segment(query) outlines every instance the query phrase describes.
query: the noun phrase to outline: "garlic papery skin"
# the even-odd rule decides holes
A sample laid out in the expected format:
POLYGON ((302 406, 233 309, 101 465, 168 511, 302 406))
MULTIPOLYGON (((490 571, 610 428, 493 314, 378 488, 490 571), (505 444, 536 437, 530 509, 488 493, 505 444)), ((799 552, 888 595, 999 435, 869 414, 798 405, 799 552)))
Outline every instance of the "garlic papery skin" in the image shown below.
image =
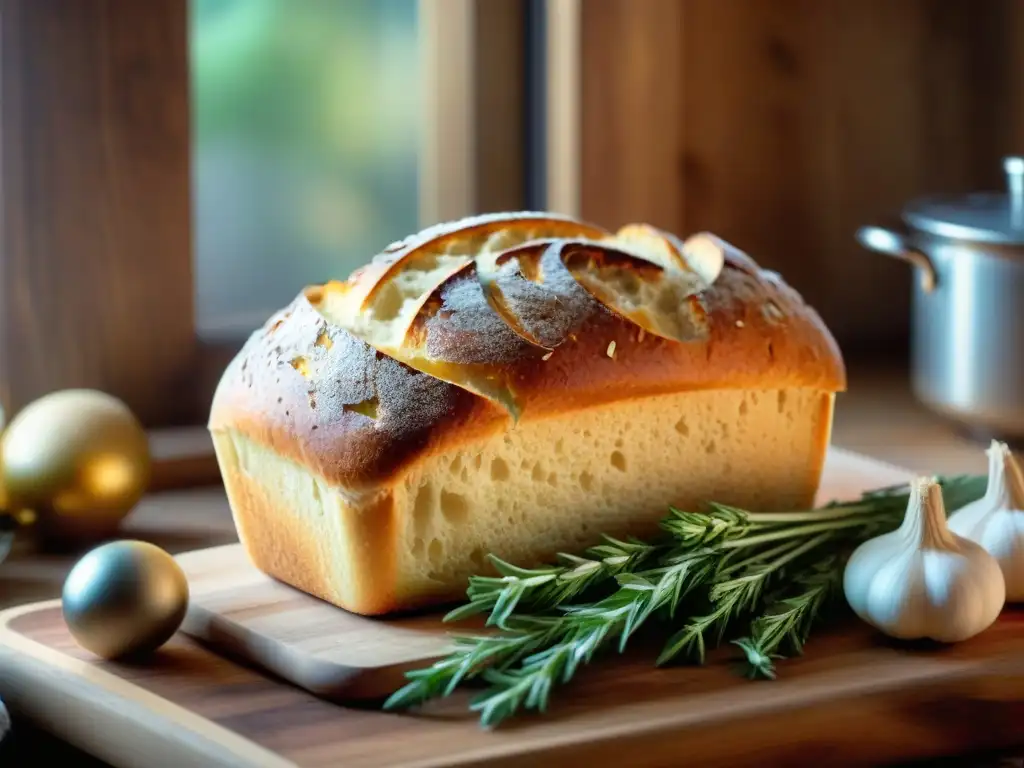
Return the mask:
POLYGON ((950 516, 948 523, 951 531, 982 546, 998 561, 1004 577, 1008 602, 1024 602, 1024 476, 1018 463, 1006 443, 993 441, 987 452, 989 459, 988 483, 985 496, 965 506, 950 516))
POLYGON ((941 488, 933 479, 920 478, 911 483, 911 492, 904 520, 898 529, 865 542, 852 553, 844 572, 844 591, 848 604, 860 618, 889 636, 900 639, 928 639, 948 643, 963 641, 983 631, 995 622, 1005 604, 1005 586, 1002 573, 996 560, 981 546, 950 531, 947 524, 941 488))

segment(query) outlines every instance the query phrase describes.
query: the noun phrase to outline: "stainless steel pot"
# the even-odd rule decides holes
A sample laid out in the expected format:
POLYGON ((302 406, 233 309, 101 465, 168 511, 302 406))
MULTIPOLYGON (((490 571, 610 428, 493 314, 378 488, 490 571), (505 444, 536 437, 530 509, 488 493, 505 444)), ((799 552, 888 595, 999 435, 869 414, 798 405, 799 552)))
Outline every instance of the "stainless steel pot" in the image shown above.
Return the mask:
POLYGON ((934 197, 913 201, 903 211, 904 232, 873 226, 862 227, 855 236, 864 247, 909 262, 915 270, 912 318, 912 382, 915 395, 930 408, 983 434, 1015 441, 1024 438, 1024 157, 1005 158, 1008 193, 974 193, 960 198, 934 197))

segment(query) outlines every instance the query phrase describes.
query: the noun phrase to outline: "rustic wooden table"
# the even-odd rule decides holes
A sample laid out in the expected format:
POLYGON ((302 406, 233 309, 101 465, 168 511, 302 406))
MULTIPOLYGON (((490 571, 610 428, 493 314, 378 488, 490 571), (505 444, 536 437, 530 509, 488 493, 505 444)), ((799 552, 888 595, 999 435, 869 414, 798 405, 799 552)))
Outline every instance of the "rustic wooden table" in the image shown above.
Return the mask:
MULTIPOLYGON (((907 391, 905 374, 887 373, 851 374, 850 392, 842 395, 838 403, 833 439, 834 444, 924 473, 985 472, 984 444, 965 437, 918 406, 907 391)), ((161 490, 147 497, 124 524, 123 536, 151 541, 175 553, 237 541, 223 490, 208 481, 217 478, 210 458, 208 441, 202 433, 181 434, 162 437, 154 452, 160 460, 156 483, 161 490), (202 487, 181 489, 192 481, 206 481, 202 487)), ((63 579, 77 556, 39 553, 23 540, 0 568, 0 608, 58 596, 63 579)), ((61 765, 100 768, 106 765, 38 730, 13 712, 14 731, 0 748, 0 765, 28 765, 29 761, 54 760, 61 765)), ((963 768, 1024 768, 1024 756, 955 756, 927 765, 963 768)))

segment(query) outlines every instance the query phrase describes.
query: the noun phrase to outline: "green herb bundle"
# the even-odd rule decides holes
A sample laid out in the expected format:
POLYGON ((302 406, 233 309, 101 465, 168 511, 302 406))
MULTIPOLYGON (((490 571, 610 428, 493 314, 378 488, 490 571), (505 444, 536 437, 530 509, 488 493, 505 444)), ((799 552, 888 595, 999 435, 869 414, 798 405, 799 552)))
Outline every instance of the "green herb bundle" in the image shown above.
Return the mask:
MULTIPOLYGON (((494 633, 455 637, 455 651, 432 665, 406 673, 409 682, 386 701, 385 709, 401 709, 448 695, 465 682, 481 681, 488 685, 470 704, 488 728, 524 710, 545 711, 555 686, 568 683, 580 667, 610 645, 622 651, 639 627, 656 621, 669 636, 656 663, 660 665, 683 659, 702 664, 707 650, 729 637, 741 652, 749 677, 775 678, 775 661, 785 653, 798 655, 825 607, 840 593, 846 556, 861 542, 896 528, 904 518, 910 491, 905 484, 868 492, 855 502, 834 502, 816 510, 759 514, 720 504, 710 504, 704 513, 672 510, 660 525, 665 535, 649 543, 608 538, 581 556, 561 555, 559 565, 537 569, 522 569, 492 556, 498 577, 472 576, 466 604, 444 617, 450 622, 485 613, 494 633)), ((984 476, 939 477, 949 512, 983 496, 987 482, 984 476)))

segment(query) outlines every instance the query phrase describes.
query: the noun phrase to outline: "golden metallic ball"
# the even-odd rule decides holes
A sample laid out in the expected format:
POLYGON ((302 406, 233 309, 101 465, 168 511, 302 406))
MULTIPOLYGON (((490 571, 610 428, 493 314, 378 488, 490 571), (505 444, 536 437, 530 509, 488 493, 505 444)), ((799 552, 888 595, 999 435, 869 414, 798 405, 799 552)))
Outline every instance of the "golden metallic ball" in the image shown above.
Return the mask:
POLYGON ((10 511, 31 510, 36 512, 43 536, 64 539, 91 539, 111 534, 144 494, 150 479, 151 461, 147 437, 140 423, 120 400, 104 393, 92 390, 65 390, 42 397, 21 410, 3 433, 0 452, 3 458, 0 484, 5 488, 10 511))
POLYGON ((143 541, 123 540, 102 545, 90 551, 78 561, 69 574, 63 588, 63 615, 71 634, 82 647, 103 658, 113 659, 144 654, 155 650, 167 642, 180 626, 186 614, 189 598, 189 587, 184 573, 174 558, 161 548, 143 541))

